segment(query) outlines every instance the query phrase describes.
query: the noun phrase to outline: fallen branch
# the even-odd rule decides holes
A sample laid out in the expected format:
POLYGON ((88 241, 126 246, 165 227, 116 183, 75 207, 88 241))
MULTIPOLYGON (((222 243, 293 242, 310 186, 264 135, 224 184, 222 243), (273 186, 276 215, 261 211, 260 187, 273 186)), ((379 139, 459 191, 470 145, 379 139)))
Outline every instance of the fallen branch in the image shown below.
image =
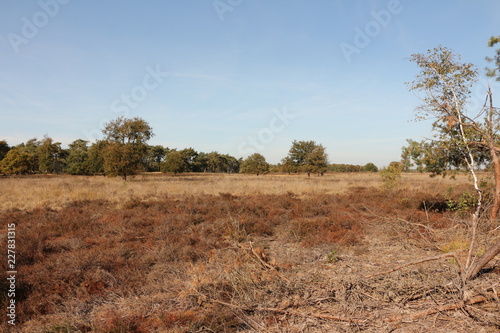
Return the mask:
MULTIPOLYGON (((365 325, 372 320, 369 319, 350 318, 318 313, 306 313, 297 311, 293 311, 275 308, 259 307, 246 307, 234 304, 213 299, 210 299, 209 302, 218 304, 235 309, 250 312, 271 312, 300 317, 309 318, 315 318, 364 325, 365 325)), ((377 322, 384 323, 406 321, 413 321, 436 313, 450 311, 459 309, 463 307, 480 303, 493 299, 497 299, 500 295, 500 291, 494 292, 487 296, 483 295, 477 295, 470 298, 466 301, 462 301, 441 306, 417 312, 413 314, 396 316, 383 319, 377 322)))
POLYGON ((500 254, 500 240, 497 240, 495 244, 492 246, 480 257, 478 261, 469 266, 468 269, 466 277, 468 279, 473 279, 481 270, 484 266, 485 266, 499 254, 500 254))
POLYGON ((429 261, 437 260, 448 257, 453 257, 456 259, 455 255, 457 254, 454 252, 450 252, 443 254, 434 256, 421 259, 406 263, 402 265, 396 267, 390 270, 374 274, 367 276, 364 277, 366 278, 370 278, 394 272, 403 268, 406 267, 418 264, 429 261))
POLYGON ((389 322, 413 320, 419 319, 436 313, 441 312, 456 310, 464 307, 465 306, 481 303, 487 301, 491 299, 495 299, 500 296, 500 292, 494 292, 487 296, 481 295, 477 295, 468 299, 466 302, 462 301, 450 304, 443 305, 436 308, 429 309, 425 310, 406 316, 404 315, 387 318, 382 321, 389 322))

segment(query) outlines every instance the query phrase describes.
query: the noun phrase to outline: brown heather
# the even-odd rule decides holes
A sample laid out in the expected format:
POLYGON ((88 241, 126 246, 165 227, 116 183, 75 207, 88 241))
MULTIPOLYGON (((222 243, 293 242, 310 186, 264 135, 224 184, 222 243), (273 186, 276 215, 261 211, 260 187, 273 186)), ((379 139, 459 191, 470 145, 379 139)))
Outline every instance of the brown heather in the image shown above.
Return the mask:
MULTIPOLYGON (((471 332, 496 332, 500 326, 498 303, 494 301, 481 305, 467 306, 465 311, 443 312, 408 320, 415 312, 459 301, 457 266, 453 260, 432 261, 375 277, 369 276, 416 259, 449 251, 464 255, 467 230, 466 214, 419 210, 420 203, 441 201, 451 185, 457 194, 470 189, 465 176, 456 181, 413 174, 404 176, 399 190, 383 191, 378 174, 334 174, 323 177, 277 175, 253 176, 227 175, 139 176, 129 182, 101 177, 77 177, 61 176, 0 179, 1 193, 0 227, 4 235, 9 223, 16 223, 17 284, 16 289, 17 326, 11 327, 2 319, 1 329, 5 332, 288 332, 471 332)), ((499 272, 494 271, 478 278, 477 288, 498 285, 499 272)), ((6 263, 2 260, 1 290, 6 290, 6 263)), ((7 298, 1 297, 0 307, 5 310, 7 298)), ((7 248, 4 236, 1 246, 7 248)))

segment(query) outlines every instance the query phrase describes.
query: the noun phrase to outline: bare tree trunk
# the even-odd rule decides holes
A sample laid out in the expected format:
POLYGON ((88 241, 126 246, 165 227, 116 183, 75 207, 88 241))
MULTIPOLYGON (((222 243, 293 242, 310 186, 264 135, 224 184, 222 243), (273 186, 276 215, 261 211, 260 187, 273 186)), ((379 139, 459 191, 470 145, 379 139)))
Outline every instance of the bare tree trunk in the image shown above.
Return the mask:
POLYGON ((496 221, 500 207, 500 160, 496 152, 496 151, 495 147, 491 147, 490 152, 494 169, 495 186, 494 201, 491 211, 491 213, 490 217, 492 221, 496 221))
MULTIPOLYGON (((489 102, 490 101, 488 118, 488 136, 490 153, 494 167, 495 188, 494 201, 490 217, 492 221, 496 221, 500 206, 500 159, 497 154, 495 144, 495 138, 493 134, 493 118, 494 110, 493 106, 491 88, 489 88, 488 93, 489 102)), ((481 270, 485 266, 500 253, 500 240, 490 247, 476 262, 468 262, 466 266, 467 271, 465 279, 468 280, 473 279, 481 270)), ((473 235, 470 250, 472 250, 472 243, 475 239, 475 235, 473 235)), ((469 251, 469 261, 471 257, 471 251, 469 251)), ((476 231, 473 224, 473 234, 476 231)), ((473 223, 474 225, 474 218, 473 223)))
POLYGON ((491 88, 489 85, 488 90, 489 108, 487 129, 488 133, 489 147, 491 157, 494 168, 495 188, 494 202, 492 208, 490 217, 491 221, 495 221, 497 217, 500 207, 500 160, 497 154, 496 147, 496 142, 494 134, 494 128, 493 121, 494 109, 492 99, 492 95, 491 88))

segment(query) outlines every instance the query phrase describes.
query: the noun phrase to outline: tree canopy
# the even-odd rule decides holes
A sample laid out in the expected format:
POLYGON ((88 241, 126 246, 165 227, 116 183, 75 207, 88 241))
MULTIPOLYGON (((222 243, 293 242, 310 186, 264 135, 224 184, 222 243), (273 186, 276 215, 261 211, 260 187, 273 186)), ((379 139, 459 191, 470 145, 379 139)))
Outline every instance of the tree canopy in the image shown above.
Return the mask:
POLYGON ((320 144, 318 144, 314 141, 300 141, 294 140, 287 156, 282 161, 282 166, 283 172, 291 173, 304 172, 310 176, 311 173, 315 173, 322 175, 326 172, 328 164, 328 159, 325 148, 320 144))
MULTIPOLYGON (((487 74, 490 77, 496 77, 496 81, 500 81, 500 48, 499 48, 495 50, 495 56, 493 57, 486 57, 487 61, 493 64, 493 68, 486 68, 487 74)), ((488 42, 488 46, 493 48, 496 44, 500 44, 500 36, 492 36, 488 42)))
POLYGON ((240 173, 254 174, 258 175, 266 173, 269 171, 269 165, 266 161, 265 157, 258 153, 254 153, 246 158, 241 164, 240 169, 240 173))
MULTIPOLYGON (((270 172, 302 173, 323 175, 327 171, 357 172, 365 171, 366 167, 343 164, 329 165, 325 147, 313 141, 293 141, 289 153, 283 160, 283 164, 270 165, 262 154, 256 153, 244 159, 215 151, 209 152, 199 152, 190 147, 181 150, 173 149, 159 145, 149 145, 148 142, 154 135, 152 128, 146 121, 137 117, 131 119, 120 117, 105 124, 102 130, 104 138, 91 143, 87 140, 77 139, 70 143, 67 148, 63 148, 61 143, 46 135, 41 140, 34 138, 16 146, 10 147, 5 140, 0 141, 0 172, 6 174, 56 173, 63 172, 74 175, 95 175, 120 176, 125 180, 130 176, 142 171, 178 173, 185 172, 230 173, 254 173, 258 175, 270 172)), ((376 171, 376 166, 368 165, 370 171, 376 171)))
POLYGON ((143 162, 143 158, 147 153, 147 141, 154 135, 152 129, 148 123, 140 118, 126 119, 128 118, 120 117, 106 124, 103 130, 105 137, 106 146, 104 152, 104 170, 107 175, 114 176, 121 176, 125 181, 129 175, 133 175, 142 170, 144 166, 143 162))

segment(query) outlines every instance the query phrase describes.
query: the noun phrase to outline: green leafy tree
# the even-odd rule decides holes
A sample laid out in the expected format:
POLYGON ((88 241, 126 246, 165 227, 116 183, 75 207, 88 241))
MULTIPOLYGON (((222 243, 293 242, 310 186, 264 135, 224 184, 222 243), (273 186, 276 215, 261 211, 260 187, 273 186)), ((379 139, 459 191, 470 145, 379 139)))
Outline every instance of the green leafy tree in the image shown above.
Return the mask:
POLYGON ((192 148, 187 148, 180 151, 180 152, 185 163, 185 167, 187 172, 196 172, 197 168, 197 159, 199 154, 192 148))
POLYGON ((329 164, 328 167, 328 171, 333 172, 361 172, 363 167, 359 165, 345 164, 329 164))
POLYGON ((224 156, 217 152, 211 152, 207 154, 207 164, 208 172, 215 173, 221 173, 225 172, 227 162, 224 156))
POLYGON ((240 165, 242 161, 228 154, 224 154, 223 157, 225 161, 225 171, 222 172, 231 173, 239 173, 240 169, 240 165))
POLYGON ((141 161, 143 158, 146 151, 145 147, 135 144, 122 144, 115 142, 111 142, 106 145, 104 153, 104 168, 106 175, 113 176, 121 176, 126 181, 129 176, 137 174, 139 171, 143 170, 141 161))
POLYGON ((282 166, 279 162, 278 164, 269 164, 269 173, 278 173, 283 172, 282 170, 282 166))
POLYGON ((171 150, 160 145, 153 145, 155 146, 148 145, 147 152, 147 154, 145 160, 146 169, 149 171, 161 171, 161 164, 165 161, 167 154, 171 150))
POLYGON ((88 141, 80 139, 78 139, 69 144, 68 155, 66 159, 66 166, 65 171, 70 174, 77 175, 87 174, 86 163, 89 157, 88 150, 88 141))
POLYGON ((327 171, 328 161, 327 155, 325 149, 322 145, 316 145, 312 151, 307 155, 303 165, 302 170, 308 174, 309 177, 311 173, 314 173, 322 176, 327 171))
POLYGON ((400 162, 394 161, 380 171, 380 176, 382 179, 384 189, 389 190, 394 190, 398 188, 400 184, 401 180, 401 173, 404 168, 404 164, 400 162))
MULTIPOLYGON (((486 57, 486 60, 493 64, 494 68, 486 68, 487 74, 490 77, 496 77, 496 81, 500 81, 500 48, 499 48, 495 50, 495 55, 493 58, 489 57, 486 57)), ((493 48, 496 44, 500 44, 500 36, 492 36, 488 42, 488 46, 493 48)))
POLYGON ((374 163, 370 162, 363 166, 362 171, 367 172, 378 172, 378 168, 374 163))
POLYGON ((216 151, 208 153, 202 152, 198 153, 191 148, 181 150, 185 160, 187 171, 218 173, 238 173, 240 166, 240 160, 236 159, 235 157, 228 154, 221 154, 216 151))
POLYGON ((324 146, 318 144, 314 141, 300 141, 294 140, 287 156, 282 161, 284 172, 306 172, 309 177, 311 173, 323 174, 327 170, 328 160, 324 146))
POLYGON ((162 163, 161 167, 161 171, 165 173, 171 173, 176 174, 184 172, 187 170, 188 166, 182 151, 171 150, 167 155, 166 160, 162 163))
POLYGON ((103 133, 105 135, 106 147, 104 153, 104 169, 106 174, 110 176, 121 176, 125 181, 128 176, 137 174, 143 167, 143 161, 147 155, 147 141, 154 135, 152 129, 147 122, 140 118, 126 119, 128 118, 120 117, 106 124, 103 133))
POLYGON ((39 165, 38 154, 37 155, 38 148, 41 142, 36 138, 34 138, 29 140, 25 143, 21 144, 21 146, 23 150, 26 154, 28 158, 27 162, 27 166, 29 170, 29 173, 37 173, 39 169, 39 165))
POLYGON ((88 149, 88 154, 87 158, 84 163, 83 168, 83 172, 86 174, 91 174, 95 175, 97 174, 101 174, 105 172, 104 167, 104 157, 106 150, 107 142, 102 140, 98 140, 91 145, 88 149))
POLYGON ((258 175, 266 173, 269 171, 269 165, 266 161, 265 157, 258 153, 254 153, 246 158, 241 164, 240 168, 240 172, 248 174, 254 174, 258 175))
POLYGON ((65 162, 64 158, 66 154, 61 147, 61 143, 57 142, 54 142, 52 138, 45 136, 42 140, 37 147, 38 166, 40 173, 57 173, 61 172, 64 166, 65 162))
POLYGON ((146 145, 147 141, 151 139, 154 135, 152 129, 148 123, 142 119, 137 117, 130 119, 124 117, 120 117, 107 123, 102 131, 107 141, 123 144, 139 144, 146 145))
POLYGON ((0 172, 7 174, 26 174, 34 172, 34 168, 32 165, 33 156, 26 150, 24 146, 18 145, 9 150, 5 156, 0 162, 0 172))
POLYGON ((40 143, 36 138, 28 140, 26 143, 22 143, 10 149, 5 156, 0 162, 0 172, 8 174, 30 174, 38 172, 38 160, 37 149, 40 143))
MULTIPOLYGON (((406 171, 415 166, 417 171, 430 173, 432 177, 439 175, 445 176, 449 174, 455 174, 467 167, 463 159, 463 152, 458 145, 453 142, 444 140, 424 140, 419 142, 409 139, 407 139, 408 146, 403 147, 401 157, 406 171)), ((475 164, 478 165, 485 163, 487 157, 484 150, 474 150, 474 156, 475 164)))
POLYGON ((199 152, 194 163, 194 165, 193 167, 195 172, 205 172, 203 173, 209 172, 208 169, 208 154, 204 152, 199 152))
MULTIPOLYGON (((419 66, 420 71, 415 80, 409 84, 410 90, 422 93, 422 104, 417 113, 420 118, 434 118, 433 129, 435 134, 429 149, 437 147, 448 152, 445 156, 452 159, 440 163, 444 168, 450 165, 459 166, 465 166, 471 175, 477 195, 477 202, 476 209, 472 215, 469 251, 463 276, 464 281, 471 279, 489 262, 500 252, 500 240, 490 247, 480 258, 476 259, 473 255, 476 249, 476 241, 480 212, 481 214, 483 192, 479 185, 476 169, 479 161, 487 155, 493 166, 495 182, 494 202, 491 211, 491 219, 496 220, 500 204, 500 159, 498 154, 500 150, 500 141, 497 132, 499 125, 499 114, 497 108, 493 107, 491 90, 488 91, 487 100, 483 108, 474 112, 467 109, 472 87, 476 81, 478 73, 473 64, 461 62, 460 58, 447 48, 438 47, 423 54, 413 54, 410 60, 419 66)), ((430 157, 425 151, 423 157, 430 157)))
POLYGON ((293 173, 298 173, 299 171, 299 166, 290 156, 286 156, 288 157, 283 158, 280 166, 281 172, 290 174, 293 173))

